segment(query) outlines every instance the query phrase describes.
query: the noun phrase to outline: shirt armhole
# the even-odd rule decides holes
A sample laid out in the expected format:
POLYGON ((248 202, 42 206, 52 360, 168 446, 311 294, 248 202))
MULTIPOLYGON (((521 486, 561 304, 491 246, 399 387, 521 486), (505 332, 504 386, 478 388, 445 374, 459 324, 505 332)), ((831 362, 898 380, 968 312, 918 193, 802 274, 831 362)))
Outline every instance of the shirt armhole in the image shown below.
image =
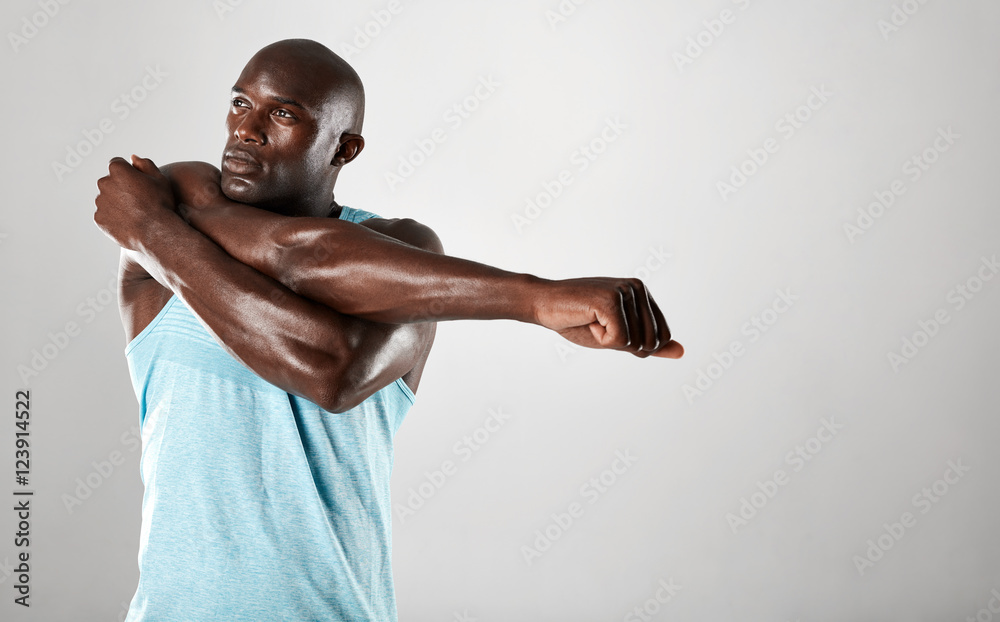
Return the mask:
POLYGON ((171 297, 150 323, 126 345, 124 353, 127 357, 135 348, 154 328, 162 319, 177 299, 176 295, 172 295, 171 297))
POLYGON ((401 377, 395 381, 401 391, 410 403, 411 405, 415 403, 415 395, 410 388, 401 377))

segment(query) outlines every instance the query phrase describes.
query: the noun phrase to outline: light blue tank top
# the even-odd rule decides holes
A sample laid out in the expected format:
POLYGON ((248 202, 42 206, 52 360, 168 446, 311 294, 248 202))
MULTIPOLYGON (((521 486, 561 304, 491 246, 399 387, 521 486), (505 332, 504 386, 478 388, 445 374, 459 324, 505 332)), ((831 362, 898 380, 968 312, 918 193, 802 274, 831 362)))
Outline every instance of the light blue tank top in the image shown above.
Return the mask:
MULTIPOLYGON (((142 447, 140 462, 144 490, 139 555, 140 577, 126 622, 317 621, 385 622, 397 620, 391 565, 391 522, 390 489, 394 436, 415 397, 401 378, 388 385, 348 412, 336 415, 265 381, 226 352, 180 299, 174 296, 147 327, 127 345, 125 352, 140 411, 142 447)), ((343 206, 340 219, 358 222, 377 215, 343 206)))

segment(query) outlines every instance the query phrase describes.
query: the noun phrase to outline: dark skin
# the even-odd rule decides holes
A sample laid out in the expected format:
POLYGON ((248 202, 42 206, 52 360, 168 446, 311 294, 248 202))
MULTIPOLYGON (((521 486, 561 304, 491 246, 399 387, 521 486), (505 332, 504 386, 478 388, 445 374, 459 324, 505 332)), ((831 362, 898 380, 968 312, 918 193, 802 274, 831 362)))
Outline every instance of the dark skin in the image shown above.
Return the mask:
POLYGON ((415 392, 439 321, 455 319, 512 319, 546 326, 579 345, 624 350, 638 356, 680 357, 684 349, 674 340, 656 303, 638 279, 591 278, 551 281, 446 256, 434 231, 410 219, 370 219, 360 224, 339 220, 333 189, 340 169, 364 149, 360 128, 363 111, 348 87, 357 75, 314 42, 286 41, 263 48, 247 65, 236 84, 227 123, 228 138, 221 170, 204 163, 178 163, 159 170, 151 161, 133 157, 132 165, 119 157, 111 160, 108 176, 99 180, 95 223, 122 248, 120 272, 120 309, 129 341, 143 330, 174 293, 186 303, 227 351, 267 381, 336 413, 346 411, 400 376, 415 392))

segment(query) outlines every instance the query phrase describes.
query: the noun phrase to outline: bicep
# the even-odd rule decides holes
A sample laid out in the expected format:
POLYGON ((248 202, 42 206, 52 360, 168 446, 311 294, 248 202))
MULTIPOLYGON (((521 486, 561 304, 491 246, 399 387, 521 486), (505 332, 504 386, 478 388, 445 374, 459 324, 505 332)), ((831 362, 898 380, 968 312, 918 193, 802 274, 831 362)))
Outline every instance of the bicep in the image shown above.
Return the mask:
MULTIPOLYGON (((440 239, 432 229, 412 219, 371 219, 361 222, 374 230, 425 251, 443 254, 444 250, 440 239)), ((397 331, 407 335, 411 344, 411 354, 414 364, 409 368, 406 379, 414 393, 436 333, 436 323, 432 320, 424 320, 395 326, 397 331)))
POLYGON ((379 390, 400 378, 404 379, 412 391, 416 392, 416 383, 412 381, 414 371, 422 369, 433 335, 433 324, 428 323, 396 324, 385 324, 363 320, 358 320, 363 326, 359 332, 355 356, 348 367, 338 379, 340 385, 337 389, 341 403, 340 412, 356 406, 379 390))
MULTIPOLYGON (((345 395, 345 409, 354 406, 398 378, 402 378, 415 394, 436 333, 436 323, 431 321, 391 324, 358 320, 361 327, 358 350, 359 354, 346 377, 344 385, 353 388, 350 395, 345 395)), ((430 228, 410 219, 390 219, 373 218, 359 223, 363 226, 421 249, 443 254, 443 247, 438 237, 430 228)))

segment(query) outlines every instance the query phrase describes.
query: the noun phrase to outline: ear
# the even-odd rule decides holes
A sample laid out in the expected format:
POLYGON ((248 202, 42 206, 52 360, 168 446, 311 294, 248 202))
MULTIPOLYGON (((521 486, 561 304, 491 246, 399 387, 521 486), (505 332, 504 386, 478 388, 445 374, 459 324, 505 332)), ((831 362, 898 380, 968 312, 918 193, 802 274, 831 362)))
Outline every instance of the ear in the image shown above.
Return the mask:
POLYGON ((341 137, 340 145, 331 163, 334 166, 342 166, 356 158, 364 148, 364 139, 361 135, 345 133, 341 137))

